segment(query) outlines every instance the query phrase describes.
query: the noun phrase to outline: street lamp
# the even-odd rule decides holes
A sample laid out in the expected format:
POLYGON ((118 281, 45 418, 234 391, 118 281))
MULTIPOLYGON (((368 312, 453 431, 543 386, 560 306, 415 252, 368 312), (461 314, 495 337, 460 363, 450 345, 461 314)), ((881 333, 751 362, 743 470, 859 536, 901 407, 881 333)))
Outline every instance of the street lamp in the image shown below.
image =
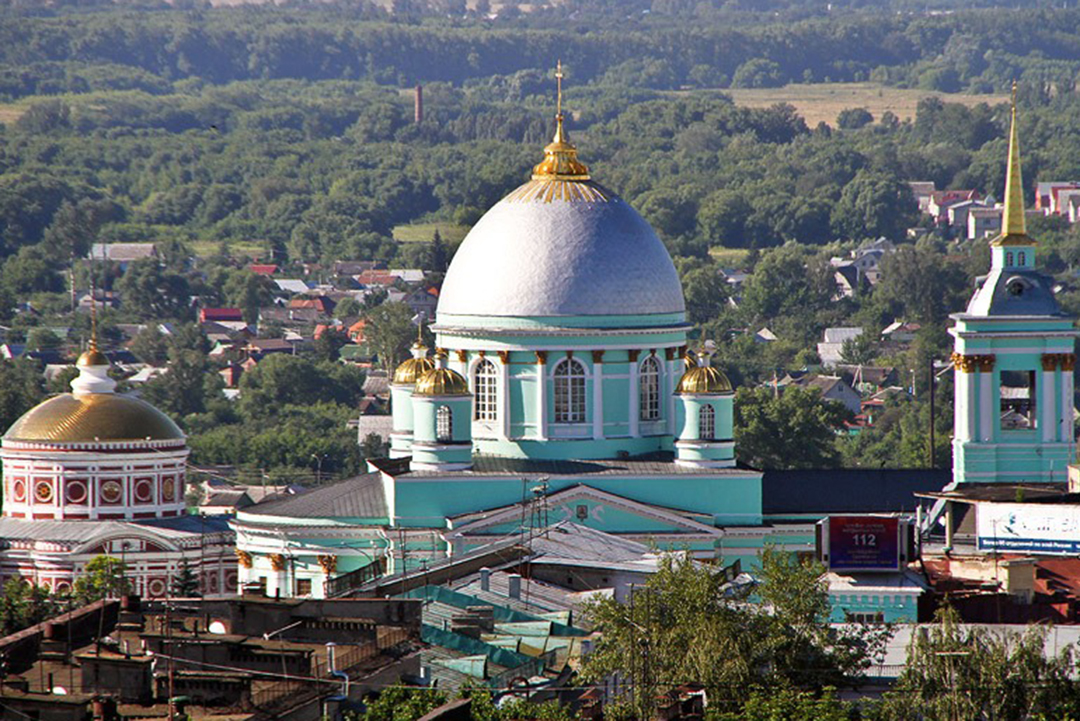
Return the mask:
POLYGON ((321 468, 323 461, 326 457, 326 454, 319 455, 312 453, 310 457, 316 460, 317 465, 316 482, 317 486, 321 484, 321 468))

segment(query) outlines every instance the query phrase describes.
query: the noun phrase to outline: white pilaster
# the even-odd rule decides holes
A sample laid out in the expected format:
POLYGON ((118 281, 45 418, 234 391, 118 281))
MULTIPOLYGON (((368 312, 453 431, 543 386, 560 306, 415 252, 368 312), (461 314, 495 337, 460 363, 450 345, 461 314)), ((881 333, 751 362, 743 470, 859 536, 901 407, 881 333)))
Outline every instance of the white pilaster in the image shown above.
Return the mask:
POLYGON ((510 420, 511 422, 509 383, 510 366, 507 354, 505 361, 500 354, 500 361, 499 365, 500 375, 500 385, 497 410, 501 428, 502 437, 508 440, 511 436, 511 431, 510 420))
POLYGON ((593 392, 592 396, 593 412, 593 438, 598 440, 603 438, 603 362, 594 355, 593 372, 593 392))
POLYGON ((545 440, 547 437, 547 421, 548 417, 547 406, 546 381, 547 380, 546 369, 546 363, 538 356, 535 367, 536 379, 536 405, 537 409, 536 430, 536 437, 540 440, 545 440))
POLYGON ((628 408, 629 430, 629 435, 634 438, 640 437, 639 421, 640 417, 639 369, 639 365, 636 357, 632 353, 628 362, 629 386, 628 408))
POLYGON ((1061 441, 1071 444, 1074 440, 1074 406, 1073 402, 1074 392, 1074 377, 1072 368, 1066 368, 1061 371, 1061 405, 1059 411, 1060 417, 1061 441))
POLYGON ((1000 413, 1000 404, 995 404, 995 396, 993 386, 994 375, 992 371, 979 371, 977 375, 979 388, 979 440, 991 443, 994 439, 994 428, 1000 413))
POLYGON ((661 388, 664 389, 667 401, 667 432, 672 435, 676 433, 675 424, 675 405, 676 399, 674 394, 678 376, 675 374, 675 362, 681 362, 681 359, 672 360, 668 359, 661 364, 664 370, 664 376, 661 380, 661 388))
POLYGON ((1057 420, 1056 397, 1056 378, 1057 372, 1053 370, 1049 371, 1044 370, 1041 374, 1039 382, 1041 386, 1040 401, 1042 406, 1039 411, 1041 429, 1040 436, 1044 442, 1051 442, 1055 441, 1059 433, 1057 420))
POLYGON ((955 436, 958 441, 972 441, 975 430, 976 392, 976 379, 974 375, 957 369, 955 373, 955 396, 957 400, 954 409, 955 436))

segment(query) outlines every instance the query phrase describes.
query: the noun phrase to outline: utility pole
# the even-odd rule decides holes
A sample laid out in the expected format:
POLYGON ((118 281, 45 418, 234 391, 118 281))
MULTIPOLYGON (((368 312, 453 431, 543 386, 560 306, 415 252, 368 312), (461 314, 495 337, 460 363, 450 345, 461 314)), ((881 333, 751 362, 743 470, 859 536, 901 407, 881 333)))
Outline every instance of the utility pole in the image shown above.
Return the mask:
POLYGON ((934 361, 931 359, 928 365, 929 389, 929 468, 933 469, 935 465, 935 374, 934 361))

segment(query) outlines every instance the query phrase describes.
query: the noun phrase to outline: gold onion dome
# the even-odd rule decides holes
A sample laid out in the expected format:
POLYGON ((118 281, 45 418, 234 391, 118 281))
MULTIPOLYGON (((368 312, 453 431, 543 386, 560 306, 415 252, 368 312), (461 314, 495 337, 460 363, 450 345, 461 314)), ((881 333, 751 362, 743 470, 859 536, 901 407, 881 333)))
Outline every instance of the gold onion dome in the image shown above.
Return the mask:
POLYGON ((414 395, 438 396, 455 395, 465 395, 469 393, 467 381, 462 375, 453 370, 446 367, 446 355, 442 352, 438 352, 435 359, 435 367, 423 374, 416 382, 414 395))
POLYGON ((724 373, 708 364, 708 355, 704 353, 698 353, 696 365, 685 371, 678 383, 676 389, 676 394, 718 394, 731 393, 733 389, 731 383, 724 373))
POLYGON ((92 393, 88 394, 63 394, 47 400, 30 410, 14 423, 4 436, 4 440, 62 443, 145 441, 182 440, 184 435, 180 428, 166 415, 151 405, 139 399, 111 393, 92 393))
POLYGON ((181 430, 169 417, 153 406, 139 399, 114 393, 116 382, 107 376, 111 364, 93 341, 75 364, 81 373, 71 383, 72 393, 59 395, 45 401, 23 415, 12 425, 4 436, 4 440, 52 443, 117 442, 184 440, 185 436, 181 430))
POLYGON ((416 341, 412 347, 413 357, 406 360, 397 367, 394 373, 392 383, 396 385, 413 385, 422 375, 435 368, 435 363, 426 356, 427 347, 416 341))
POLYGON ((1014 81, 1012 89, 1011 114, 1007 173, 1001 234, 991 241, 992 246, 1024 246, 1035 245, 1035 241, 1027 235, 1022 183, 1021 163, 1018 132, 1016 97, 1017 86, 1014 81))

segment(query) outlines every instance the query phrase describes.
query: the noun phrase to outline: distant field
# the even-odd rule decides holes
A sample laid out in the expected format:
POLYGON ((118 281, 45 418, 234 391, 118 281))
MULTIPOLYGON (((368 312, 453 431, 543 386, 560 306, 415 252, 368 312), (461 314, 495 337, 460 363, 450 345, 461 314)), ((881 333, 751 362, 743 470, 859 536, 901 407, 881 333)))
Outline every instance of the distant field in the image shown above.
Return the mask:
POLYGON ((1007 95, 983 95, 951 94, 913 89, 902 89, 867 83, 839 83, 793 84, 781 88, 759 89, 731 89, 723 90, 739 105, 750 107, 766 107, 779 103, 789 103, 797 108, 811 128, 823 121, 833 126, 840 111, 850 108, 866 108, 877 120, 886 111, 890 111, 902 120, 914 117, 917 104, 924 97, 935 96, 949 102, 972 106, 983 102, 991 104, 1007 102, 1007 95))
POLYGON ((734 249, 717 246, 710 249, 709 253, 711 257, 715 259, 720 266, 726 268, 737 268, 742 265, 749 251, 745 249, 734 249))
POLYGON ((0 124, 10 125, 14 123, 22 116, 26 109, 26 105, 6 104, 0 104, 0 124))
POLYGON ((450 223, 418 223, 414 224, 396 226, 393 230, 393 238, 399 242, 430 242, 437 229, 444 242, 453 243, 458 243, 464 238, 468 231, 469 227, 450 223))
MULTIPOLYGON (((266 257, 268 249, 257 243, 229 242, 230 252, 235 256, 245 256, 250 259, 257 259, 266 257)), ((216 253, 222 245, 221 241, 201 240, 188 243, 197 257, 207 257, 216 253)))

